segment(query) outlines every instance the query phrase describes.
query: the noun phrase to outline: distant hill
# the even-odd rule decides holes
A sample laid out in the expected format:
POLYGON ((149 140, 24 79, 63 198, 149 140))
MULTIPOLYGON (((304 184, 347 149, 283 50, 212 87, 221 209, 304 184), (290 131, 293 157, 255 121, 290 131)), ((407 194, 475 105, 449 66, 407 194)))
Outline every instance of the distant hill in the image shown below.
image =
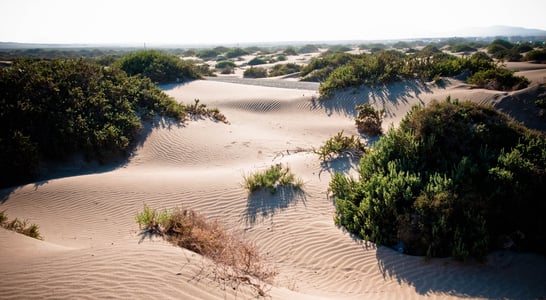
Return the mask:
POLYGON ((488 27, 475 27, 467 28, 457 31, 455 35, 459 36, 470 37, 489 37, 504 36, 508 37, 513 36, 546 36, 546 30, 526 28, 522 27, 504 26, 492 26, 488 27))

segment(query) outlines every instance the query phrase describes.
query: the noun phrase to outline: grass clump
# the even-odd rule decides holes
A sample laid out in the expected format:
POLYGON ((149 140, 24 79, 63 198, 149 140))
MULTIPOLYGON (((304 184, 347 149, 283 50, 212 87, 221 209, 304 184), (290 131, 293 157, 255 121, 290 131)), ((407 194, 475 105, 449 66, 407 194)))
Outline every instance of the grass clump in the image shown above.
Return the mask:
POLYGON ((144 205, 144 209, 136 215, 137 222, 142 230, 161 235, 168 241, 173 244, 200 254, 210 259, 216 264, 217 268, 214 270, 219 279, 234 281, 238 283, 246 283, 254 287, 262 297, 264 293, 260 285, 252 282, 253 277, 266 282, 275 276, 276 272, 266 265, 255 244, 245 241, 238 235, 225 229, 218 220, 210 220, 193 210, 177 208, 169 211, 167 210, 159 211, 144 205))
POLYGON ((212 118, 213 120, 225 123, 229 123, 226 117, 216 108, 208 108, 205 104, 199 103, 201 101, 198 99, 194 99, 194 104, 188 105, 185 106, 185 110, 186 112, 195 116, 202 116, 212 118))
POLYGON ((252 67, 245 69, 245 71, 243 73, 243 77, 246 78, 262 78, 267 77, 268 72, 266 68, 260 67, 252 67))
POLYGON ((21 220, 17 218, 13 219, 13 220, 9 222, 5 210, 0 212, 0 225, 6 229, 14 231, 36 239, 43 240, 43 238, 40 234, 38 225, 34 224, 29 225, 27 220, 21 220))
POLYGON ((343 134, 343 131, 340 131, 334 136, 327 140, 324 145, 319 148, 318 150, 314 150, 315 153, 319 155, 320 159, 324 161, 329 160, 335 157, 347 154, 356 157, 360 157, 366 150, 364 143, 360 139, 360 138, 354 135, 348 136, 343 134))
POLYGON ((276 192, 279 186, 282 186, 301 189, 303 185, 302 179, 295 177, 288 166, 284 166, 281 164, 276 164, 261 172, 254 173, 248 176, 244 176, 244 187, 250 194, 261 189, 267 189, 272 195, 276 192))

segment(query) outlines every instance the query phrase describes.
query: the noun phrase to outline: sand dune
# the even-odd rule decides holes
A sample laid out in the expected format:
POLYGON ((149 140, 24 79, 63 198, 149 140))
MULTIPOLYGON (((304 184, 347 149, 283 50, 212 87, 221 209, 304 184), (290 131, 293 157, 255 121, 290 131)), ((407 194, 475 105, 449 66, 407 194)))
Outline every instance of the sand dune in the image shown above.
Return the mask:
POLYGON ((62 298, 177 299, 246 299, 256 297, 256 291, 245 284, 238 286, 214 280, 209 262, 195 253, 171 245, 159 239, 141 235, 134 216, 145 204, 159 208, 188 207, 218 220, 256 244, 279 273, 272 284, 263 288, 272 299, 412 299, 495 298, 528 299, 546 297, 546 258, 537 255, 500 252, 492 254, 486 264, 459 263, 448 259, 425 259, 400 254, 391 249, 357 240, 333 224, 334 205, 326 194, 330 177, 334 170, 354 174, 356 162, 346 158, 323 165, 311 149, 320 147, 327 138, 342 130, 349 134, 357 134, 354 124, 354 105, 369 102, 386 110, 384 129, 397 125, 412 105, 425 105, 433 99, 455 98, 493 104, 516 94, 472 89, 452 78, 443 86, 406 82, 383 88, 366 88, 341 92, 328 100, 320 101, 316 90, 277 87, 205 80, 163 87, 167 93, 186 103, 198 99, 209 106, 217 107, 228 117, 229 125, 205 119, 192 121, 182 125, 159 120, 147 129, 146 135, 126 164, 111 171, 68 176, 35 183, 3 191, 0 206, 11 217, 25 218, 39 225, 45 241, 38 241, 0 228, 0 267, 3 277, 0 287, 0 299, 62 298), (289 191, 272 196, 268 192, 248 196, 241 185, 244 174, 265 168, 276 163, 286 163, 305 182, 304 193, 294 194, 289 191))

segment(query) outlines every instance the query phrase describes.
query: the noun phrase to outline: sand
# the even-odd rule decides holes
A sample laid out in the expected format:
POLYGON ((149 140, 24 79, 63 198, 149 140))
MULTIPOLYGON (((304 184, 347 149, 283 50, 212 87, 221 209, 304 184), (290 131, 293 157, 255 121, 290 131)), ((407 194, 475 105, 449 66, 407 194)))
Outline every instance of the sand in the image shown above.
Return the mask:
MULTIPOLYGON (((245 239, 255 243, 278 273, 271 284, 262 284, 268 299, 439 299, 484 298, 530 299, 546 297, 546 258, 537 255, 497 252, 491 254, 486 264, 462 263, 447 259, 425 259, 398 253, 391 249, 355 239, 333 223, 334 206, 327 194, 329 180, 334 171, 355 174, 356 161, 345 158, 324 165, 311 150, 319 147, 331 136, 342 130, 348 134, 358 134, 354 125, 354 106, 367 101, 386 110, 384 129, 397 125, 412 105, 424 105, 434 99, 455 98, 497 105, 515 94, 473 89, 454 79, 446 79, 444 86, 411 82, 395 84, 384 88, 350 90, 338 93, 329 100, 319 101, 316 87, 283 84, 279 79, 268 86, 210 80, 162 87, 168 94, 185 103, 198 99, 209 106, 220 108, 231 124, 218 123, 208 119, 192 120, 182 125, 160 120, 148 128, 133 155, 123 165, 83 172, 72 170, 70 175, 3 190, 0 196, 0 210, 5 210, 10 218, 19 217, 39 225, 44 241, 36 240, 0 228, 0 299, 248 299, 257 297, 256 290, 247 285, 214 280, 208 260, 194 253, 171 245, 158 238, 142 235, 134 217, 144 204, 159 208, 188 207, 220 221, 229 229, 239 232, 245 239), (263 169, 275 163, 286 163, 305 182, 303 195, 295 197, 260 195, 249 197, 241 185, 244 174, 263 169)), ((524 69, 524 72, 537 72, 533 84, 537 84, 546 72, 524 69)))

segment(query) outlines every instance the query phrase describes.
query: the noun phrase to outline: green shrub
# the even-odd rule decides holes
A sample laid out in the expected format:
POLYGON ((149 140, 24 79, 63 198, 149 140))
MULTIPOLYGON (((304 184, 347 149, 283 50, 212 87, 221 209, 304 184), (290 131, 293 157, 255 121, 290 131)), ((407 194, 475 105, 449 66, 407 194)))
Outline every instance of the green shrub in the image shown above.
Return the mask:
POLYGON ((252 66, 257 65, 266 64, 267 62, 264 58, 260 57, 256 57, 252 59, 248 62, 248 65, 252 66))
POLYGON ((165 94, 147 78, 137 76, 129 77, 122 71, 114 67, 106 68, 85 60, 16 60, 8 67, 0 69, 0 106, 2 110, 0 114, 0 186, 7 186, 24 182, 33 179, 38 173, 39 165, 46 161, 61 161, 74 154, 83 154, 85 158, 107 161, 125 154, 130 148, 142 129, 142 119, 158 115, 172 117, 182 121, 185 117, 184 107, 165 94))
POLYGON ((250 54, 251 53, 249 53, 243 49, 239 48, 230 48, 225 54, 226 57, 229 58, 235 58, 250 54))
POLYGON ((495 90, 500 90, 507 91, 516 90, 524 88, 528 86, 530 82, 527 78, 520 76, 514 76, 512 71, 506 69, 496 68, 477 72, 468 79, 468 83, 477 85, 479 87, 495 90))
POLYGON ((270 193, 274 194, 277 190, 279 186, 289 187, 299 189, 301 189, 303 185, 303 181, 295 176, 287 166, 286 167, 281 164, 276 164, 262 172, 257 172, 248 176, 244 176, 244 186, 247 191, 250 194, 261 189, 267 189, 270 193))
POLYGON ((342 131, 326 141, 324 145, 319 148, 320 149, 313 151, 320 156, 318 157, 323 161, 332 159, 336 156, 344 155, 346 154, 357 157, 360 157, 366 150, 365 146, 360 139, 360 138, 354 135, 348 136, 344 135, 342 131))
POLYGON ((273 66, 269 72, 269 77, 273 77, 285 75, 295 73, 300 71, 300 66, 296 64, 292 63, 289 63, 285 64, 277 64, 273 66))
POLYGON ((543 50, 534 50, 527 52, 523 58, 524 61, 533 61, 537 62, 542 63, 546 62, 546 50, 542 49, 543 50))
POLYGON ((375 144, 374 148, 361 158, 359 169, 359 181, 344 177, 340 174, 333 177, 330 187, 336 202, 336 223, 362 238, 387 246, 402 245, 405 253, 438 257, 451 256, 462 259, 472 257, 483 259, 490 250, 505 248, 546 253, 546 221, 540 216, 546 208, 546 204, 542 199, 546 189, 546 139, 543 135, 529 130, 492 108, 468 102, 461 103, 455 101, 429 103, 426 108, 414 107, 403 120, 398 129, 392 129, 375 144))
POLYGON ((358 113, 355 122, 359 131, 360 132, 372 137, 380 135, 382 132, 382 122, 384 111, 382 110, 376 110, 371 104, 365 103, 367 104, 360 105, 355 108, 358 113))
POLYGON ((168 83, 196 79, 202 77, 196 71, 195 67, 189 62, 181 59, 173 55, 154 50, 145 50, 131 53, 124 56, 115 63, 130 76, 139 75, 150 78, 153 82, 160 83, 168 83))
POLYGON ((245 69, 245 71, 243 73, 243 77, 246 78, 262 78, 267 77, 267 69, 266 69, 262 67, 252 67, 245 69))
POLYGON ((223 60, 225 61, 219 61, 215 66, 216 69, 235 68, 236 66, 237 65, 233 62, 231 61, 227 61, 223 60))

